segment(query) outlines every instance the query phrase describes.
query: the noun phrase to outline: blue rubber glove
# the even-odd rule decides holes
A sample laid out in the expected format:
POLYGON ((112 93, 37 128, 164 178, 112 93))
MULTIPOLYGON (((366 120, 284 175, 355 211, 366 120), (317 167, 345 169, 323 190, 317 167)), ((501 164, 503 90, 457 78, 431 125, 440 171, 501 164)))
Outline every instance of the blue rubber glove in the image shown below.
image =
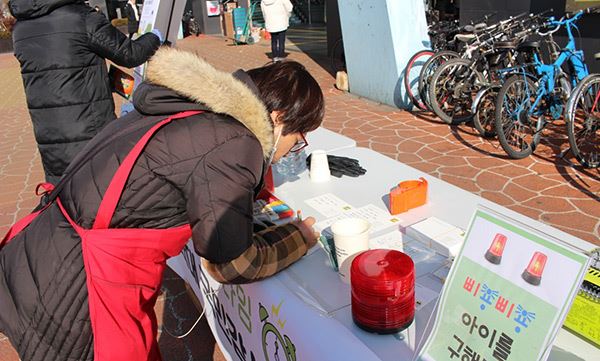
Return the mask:
POLYGON ((160 30, 156 29, 154 29, 150 32, 156 35, 159 39, 160 43, 163 44, 164 42, 164 38, 160 30))
POLYGON ((126 115, 128 113, 134 110, 134 107, 132 103, 130 102, 126 102, 121 106, 121 110, 120 117, 122 117, 126 115))

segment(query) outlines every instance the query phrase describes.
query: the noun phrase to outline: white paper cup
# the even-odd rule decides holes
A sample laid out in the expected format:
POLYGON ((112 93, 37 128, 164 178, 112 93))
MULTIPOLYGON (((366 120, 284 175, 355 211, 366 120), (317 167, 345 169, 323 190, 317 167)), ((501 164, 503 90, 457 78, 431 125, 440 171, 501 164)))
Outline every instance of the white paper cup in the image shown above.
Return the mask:
POLYGON ((331 228, 333 234, 340 278, 346 283, 350 283, 350 267, 354 258, 361 252, 369 249, 369 231, 371 226, 368 221, 358 218, 346 218, 335 222, 331 228))
POLYGON ((325 151, 321 150, 316 150, 311 153, 310 178, 312 182, 326 182, 330 180, 330 170, 328 164, 327 155, 325 151))

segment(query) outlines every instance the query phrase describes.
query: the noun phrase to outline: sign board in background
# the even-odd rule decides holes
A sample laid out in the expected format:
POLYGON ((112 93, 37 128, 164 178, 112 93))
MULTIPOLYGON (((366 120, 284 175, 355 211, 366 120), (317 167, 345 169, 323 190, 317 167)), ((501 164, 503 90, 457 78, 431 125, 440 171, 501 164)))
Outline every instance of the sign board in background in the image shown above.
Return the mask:
MULTIPOLYGON (((167 44, 175 45, 178 37, 182 22, 182 19, 186 1, 184 0, 145 0, 140 18, 138 30, 138 36, 156 29, 160 31, 164 39, 167 44)), ((144 78, 145 68, 145 63, 134 69, 134 86, 136 87, 141 84, 144 78)))
POLYGON ((169 42, 174 45, 177 39, 179 28, 181 24, 183 14, 185 5, 185 0, 145 0, 143 7, 138 30, 138 34, 142 34, 150 31, 153 29, 159 29, 163 35, 165 42, 169 42))
POLYGON ((476 359, 491 361, 520 361, 545 360, 548 356, 553 342, 587 269, 588 257, 556 240, 537 234, 523 225, 515 223, 490 211, 477 210, 469 228, 461 253, 455 261, 439 302, 438 309, 431 334, 416 359, 420 361, 430 361, 476 359))
POLYGON ((219 1, 206 1, 207 15, 208 16, 210 17, 215 16, 219 16, 221 12, 220 11, 220 6, 219 1))

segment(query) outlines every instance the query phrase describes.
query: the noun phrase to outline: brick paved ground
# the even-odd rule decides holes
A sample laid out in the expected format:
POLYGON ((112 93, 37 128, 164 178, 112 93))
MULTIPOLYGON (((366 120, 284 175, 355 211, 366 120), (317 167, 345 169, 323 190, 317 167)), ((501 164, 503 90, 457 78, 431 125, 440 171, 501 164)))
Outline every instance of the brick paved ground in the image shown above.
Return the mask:
MULTIPOLYGON (((497 141, 481 139, 470 125, 451 127, 441 123, 429 113, 411 113, 338 91, 333 87, 334 79, 328 71, 329 64, 322 49, 312 43, 323 44, 324 38, 315 30, 304 29, 291 36, 291 40, 297 39, 299 46, 288 47, 290 59, 302 62, 318 80, 325 94, 327 107, 324 126, 355 139, 359 146, 368 147, 448 182, 533 218, 552 225, 566 232, 600 245, 600 170, 587 170, 580 167, 570 153, 564 158, 556 158, 569 145, 563 123, 552 126, 545 132, 548 136, 538 148, 534 156, 520 160, 508 159, 497 141)), ((239 68, 250 68, 262 65, 268 60, 269 44, 264 42, 251 46, 235 46, 221 38, 206 37, 182 42, 181 47, 195 52, 219 68, 229 71, 239 68)))
MULTIPOLYGON (((327 69, 328 62, 323 49, 325 41, 323 32, 318 29, 298 29, 290 32, 288 44, 289 58, 303 63, 319 81, 326 96, 327 108, 324 126, 355 139, 360 146, 368 147, 437 177, 533 218, 549 224, 600 246, 600 171, 586 170, 570 162, 576 162, 568 153, 565 158, 556 158, 569 145, 560 123, 548 129, 549 138, 536 150, 536 155, 519 161, 507 159, 497 142, 480 139, 469 125, 450 128, 426 113, 411 113, 383 105, 333 89, 334 79, 327 69)), ((0 234, 4 234, 8 226, 31 210, 37 201, 33 194, 34 187, 43 177, 27 111, 17 63, 12 55, 0 55, 0 208, 0 234)), ((227 71, 260 66, 268 62, 269 44, 263 42, 250 46, 236 46, 220 37, 187 38, 179 43, 180 47, 197 53, 219 68, 227 71)), ((182 292, 181 280, 169 273, 166 277, 165 295, 161 297, 157 308, 169 330, 180 331, 190 326, 197 314, 189 299, 182 292)), ((204 324, 182 343, 162 335, 160 341, 162 351, 168 360, 198 360, 223 359, 204 324)), ((18 359, 5 337, 0 334, 0 361, 13 361, 18 359)))

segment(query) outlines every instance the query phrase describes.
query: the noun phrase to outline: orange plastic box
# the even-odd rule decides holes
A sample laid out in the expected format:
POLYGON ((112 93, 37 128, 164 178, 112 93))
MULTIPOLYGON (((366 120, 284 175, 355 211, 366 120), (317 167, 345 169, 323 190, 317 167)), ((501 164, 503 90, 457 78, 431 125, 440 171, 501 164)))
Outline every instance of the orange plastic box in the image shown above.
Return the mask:
POLYGON ((427 202, 427 193, 428 183, 422 176, 419 180, 412 180, 400 182, 398 186, 391 191, 389 196, 390 202, 390 211, 392 215, 394 215, 405 212, 413 208, 423 205, 427 202))

